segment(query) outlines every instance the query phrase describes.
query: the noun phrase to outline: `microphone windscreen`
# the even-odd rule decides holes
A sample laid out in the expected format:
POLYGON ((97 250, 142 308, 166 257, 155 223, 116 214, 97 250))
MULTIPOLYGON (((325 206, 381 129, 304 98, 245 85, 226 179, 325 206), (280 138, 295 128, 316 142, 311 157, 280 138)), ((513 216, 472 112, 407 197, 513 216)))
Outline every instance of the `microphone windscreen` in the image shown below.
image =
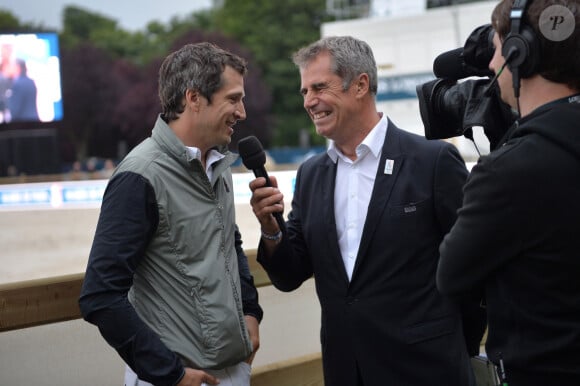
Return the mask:
POLYGON ((442 53, 435 58, 433 65, 433 72, 437 78, 444 78, 458 80, 474 75, 468 73, 465 64, 463 56, 463 48, 461 47, 456 49, 442 53))
POLYGON ((241 157, 242 161, 246 168, 252 170, 257 169, 261 167, 265 164, 266 160, 266 156, 261 143, 255 136, 249 136, 242 139, 238 142, 238 150, 241 157))

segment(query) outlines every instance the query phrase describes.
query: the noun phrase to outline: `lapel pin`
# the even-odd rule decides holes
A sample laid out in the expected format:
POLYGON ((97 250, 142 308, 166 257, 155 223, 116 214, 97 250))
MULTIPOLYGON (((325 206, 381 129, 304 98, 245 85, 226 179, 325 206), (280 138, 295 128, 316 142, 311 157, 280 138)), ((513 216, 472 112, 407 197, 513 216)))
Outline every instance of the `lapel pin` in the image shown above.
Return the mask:
POLYGON ((385 174, 391 175, 393 171, 394 165, 394 160, 390 159, 387 159, 385 164, 384 173, 385 174))

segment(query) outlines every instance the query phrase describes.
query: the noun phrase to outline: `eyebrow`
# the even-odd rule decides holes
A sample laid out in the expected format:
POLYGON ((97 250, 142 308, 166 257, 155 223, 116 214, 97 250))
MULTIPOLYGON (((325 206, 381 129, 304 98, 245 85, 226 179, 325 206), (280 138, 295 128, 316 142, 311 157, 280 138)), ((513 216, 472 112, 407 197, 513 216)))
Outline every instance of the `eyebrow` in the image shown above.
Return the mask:
POLYGON ((226 97, 239 99, 243 99, 245 97, 245 93, 243 92, 235 92, 227 94, 226 93, 226 97))
POLYGON ((304 87, 300 89, 300 92, 303 96, 309 88, 316 89, 314 90, 319 90, 325 87, 328 87, 328 82, 316 82, 318 83, 314 83, 308 87, 304 87))

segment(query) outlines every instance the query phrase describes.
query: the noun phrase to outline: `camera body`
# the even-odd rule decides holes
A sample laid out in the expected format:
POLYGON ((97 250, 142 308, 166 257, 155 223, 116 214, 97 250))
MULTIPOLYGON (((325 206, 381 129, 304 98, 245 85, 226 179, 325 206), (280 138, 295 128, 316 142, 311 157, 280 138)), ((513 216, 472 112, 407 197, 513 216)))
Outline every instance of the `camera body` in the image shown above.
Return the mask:
POLYGON ((466 41, 465 46, 442 54, 435 59, 434 66, 435 80, 416 86, 421 117, 425 128, 425 138, 430 139, 445 139, 463 135, 473 141, 472 127, 483 127, 485 134, 489 140, 491 149, 496 148, 505 133, 515 120, 516 116, 509 105, 501 100, 497 83, 489 79, 494 75, 487 67, 494 53, 492 41, 493 31, 491 25, 487 24, 476 28, 466 41), (468 77, 480 77, 475 79, 458 80, 468 77))

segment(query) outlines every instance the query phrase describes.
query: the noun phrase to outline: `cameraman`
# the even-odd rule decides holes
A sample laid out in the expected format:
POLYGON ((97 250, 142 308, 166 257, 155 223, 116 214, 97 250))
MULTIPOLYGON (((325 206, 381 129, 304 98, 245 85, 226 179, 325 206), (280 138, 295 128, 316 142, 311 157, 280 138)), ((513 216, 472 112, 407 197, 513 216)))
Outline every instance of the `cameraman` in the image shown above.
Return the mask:
POLYGON ((440 246, 441 256, 437 273, 437 286, 442 293, 460 297, 485 288, 488 322, 487 355, 498 368, 501 380, 510 386, 528 385, 580 385, 580 103, 580 6, 578 0, 546 0, 524 1, 502 0, 492 13, 495 53, 489 66, 496 74, 502 100, 519 112, 519 118, 509 130, 497 149, 481 159, 473 169, 464 189, 464 200, 455 224, 440 246))

